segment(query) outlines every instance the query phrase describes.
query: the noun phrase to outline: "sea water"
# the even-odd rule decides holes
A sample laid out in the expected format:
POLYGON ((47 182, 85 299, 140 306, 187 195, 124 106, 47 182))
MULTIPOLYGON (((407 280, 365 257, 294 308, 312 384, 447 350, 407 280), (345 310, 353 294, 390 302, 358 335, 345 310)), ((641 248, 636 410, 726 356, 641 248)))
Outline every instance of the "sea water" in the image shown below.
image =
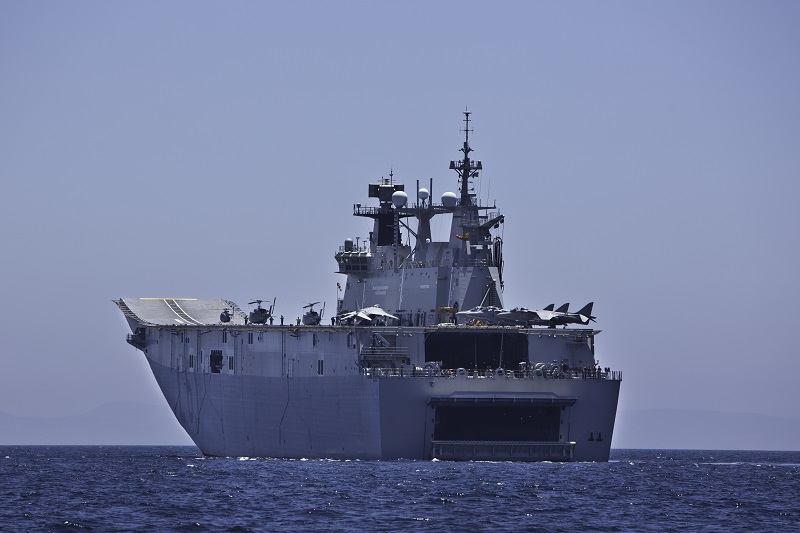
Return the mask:
POLYGON ((800 531, 800 452, 645 450, 613 450, 609 463, 565 463, 289 460, 254 458, 205 458, 193 447, 48 446, 0 446, 0 531, 506 531, 800 531))

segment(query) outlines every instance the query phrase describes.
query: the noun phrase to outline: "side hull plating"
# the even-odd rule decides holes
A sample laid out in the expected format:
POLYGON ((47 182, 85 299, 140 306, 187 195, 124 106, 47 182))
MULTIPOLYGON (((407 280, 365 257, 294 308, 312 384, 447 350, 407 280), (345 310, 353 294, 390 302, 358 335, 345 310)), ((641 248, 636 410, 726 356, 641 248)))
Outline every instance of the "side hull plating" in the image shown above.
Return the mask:
MULTIPOLYGON (((146 356, 158 384, 179 422, 204 454, 215 456, 258 456, 300 458, 414 459, 447 458, 608 461, 620 382, 611 375, 586 375, 586 371, 559 373, 557 378, 533 371, 440 369, 401 365, 391 369, 356 365, 354 349, 347 351, 346 344, 371 333, 368 328, 303 328, 299 331, 276 327, 252 332, 246 328, 225 332, 233 340, 225 351, 213 349, 215 337, 221 337, 222 332, 147 328, 146 356), (480 443, 470 443, 463 433, 447 435, 445 416, 455 416, 467 426, 493 423, 489 417, 516 416, 513 410, 529 405, 534 418, 549 409, 557 419, 547 440, 531 442, 522 435, 512 435, 511 440, 479 438, 480 443), (247 350, 250 334, 257 347, 259 337, 264 345, 281 346, 288 351, 247 350), (346 345, 336 356, 320 339, 329 337, 346 345), (219 366, 208 353, 225 353, 219 366), (302 336, 311 341, 310 351, 303 351, 302 336), (314 343, 321 349, 328 348, 327 353, 314 353, 314 343), (521 446, 535 451, 519 453, 521 446), (212 348, 198 348, 198 341, 212 348), (552 445, 562 445, 554 452, 552 445)), ((424 335, 422 328, 408 328, 409 339, 424 335)), ((543 422, 519 420, 519 425, 543 422)))

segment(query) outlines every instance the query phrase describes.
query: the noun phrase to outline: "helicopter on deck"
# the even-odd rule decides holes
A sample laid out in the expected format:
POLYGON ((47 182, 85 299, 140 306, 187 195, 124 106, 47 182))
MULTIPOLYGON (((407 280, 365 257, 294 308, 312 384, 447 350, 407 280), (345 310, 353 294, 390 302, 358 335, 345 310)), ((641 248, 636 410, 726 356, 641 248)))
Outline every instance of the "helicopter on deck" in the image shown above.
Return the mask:
POLYGON ((319 312, 314 310, 314 306, 319 304, 321 302, 315 302, 306 305, 302 308, 309 309, 303 315, 302 321, 304 325, 320 325, 324 312, 325 306, 323 303, 323 309, 319 312))
POLYGON ((263 324, 267 322, 272 315, 274 308, 276 299, 273 299, 273 303, 266 309, 261 306, 263 300, 255 300, 249 303, 249 305, 257 304, 257 308, 253 310, 249 313, 249 319, 250 323, 259 324, 263 324))

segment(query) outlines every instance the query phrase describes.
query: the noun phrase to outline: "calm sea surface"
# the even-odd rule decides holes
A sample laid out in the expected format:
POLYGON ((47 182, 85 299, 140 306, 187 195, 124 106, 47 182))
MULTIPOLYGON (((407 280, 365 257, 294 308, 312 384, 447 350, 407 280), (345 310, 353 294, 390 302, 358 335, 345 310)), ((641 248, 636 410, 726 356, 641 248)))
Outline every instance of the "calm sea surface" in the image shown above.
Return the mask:
POLYGON ((182 531, 394 531, 399 530, 458 531, 800 531, 800 452, 613 450, 610 463, 394 462, 205 458, 193 447, 49 446, 0 446, 0 531, 150 531, 159 530, 182 531))

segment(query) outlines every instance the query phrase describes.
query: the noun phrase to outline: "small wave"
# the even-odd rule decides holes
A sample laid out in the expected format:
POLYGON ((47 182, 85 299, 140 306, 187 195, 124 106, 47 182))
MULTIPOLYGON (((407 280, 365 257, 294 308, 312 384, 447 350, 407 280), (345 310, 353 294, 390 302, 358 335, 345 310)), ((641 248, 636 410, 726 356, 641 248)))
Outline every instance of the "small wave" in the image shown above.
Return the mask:
MULTIPOLYGON (((135 523, 140 530, 233 531, 281 530, 393 531, 426 522, 446 531, 456 513, 460 523, 450 531, 482 530, 511 531, 541 530, 545 521, 568 517, 588 531, 795 530, 797 521, 796 480, 800 465, 800 453, 676 451, 670 460, 656 458, 657 451, 619 452, 609 469, 601 463, 551 463, 552 467, 533 463, 497 462, 493 464, 443 461, 353 461, 307 459, 223 458, 201 461, 189 453, 175 455, 153 447, 153 453, 123 449, 111 455, 103 449, 58 447, 43 456, 38 448, 5 453, 15 460, 0 464, 6 498, 0 506, 0 531, 132 530, 135 523), (247 467, 237 461, 265 461, 247 467)), ((560 531, 573 530, 566 521, 560 531)))
POLYGON ((732 466, 744 466, 767 467, 774 467, 778 466, 787 467, 800 467, 800 463, 777 463, 755 462, 701 462, 700 465, 732 466))

